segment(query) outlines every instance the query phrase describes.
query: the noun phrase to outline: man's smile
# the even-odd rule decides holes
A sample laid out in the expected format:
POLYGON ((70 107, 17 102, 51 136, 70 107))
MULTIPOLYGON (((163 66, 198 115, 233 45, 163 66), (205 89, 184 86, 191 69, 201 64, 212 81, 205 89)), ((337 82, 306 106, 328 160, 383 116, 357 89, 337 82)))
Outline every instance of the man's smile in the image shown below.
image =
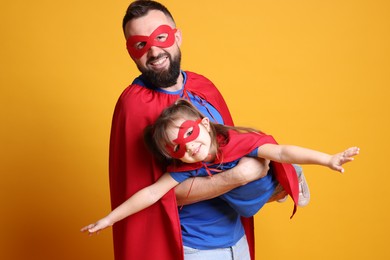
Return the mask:
POLYGON ((154 68, 162 68, 167 61, 168 61, 168 56, 166 55, 164 55, 159 57, 155 59, 154 59, 148 63, 154 68))

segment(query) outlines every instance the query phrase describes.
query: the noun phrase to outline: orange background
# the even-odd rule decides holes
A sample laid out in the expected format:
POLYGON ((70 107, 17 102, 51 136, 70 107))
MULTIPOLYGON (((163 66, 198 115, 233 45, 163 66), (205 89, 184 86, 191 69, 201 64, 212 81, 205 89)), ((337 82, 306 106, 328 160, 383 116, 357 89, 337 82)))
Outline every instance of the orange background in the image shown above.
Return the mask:
MULTIPOLYGON (((354 162, 346 166, 346 173, 342 175, 319 166, 303 166, 313 197, 310 205, 299 210, 291 221, 292 202, 269 204, 256 215, 257 259, 389 259, 388 240, 390 214, 387 193, 390 175, 386 165, 389 145, 390 29, 390 2, 383 0, 342 0, 316 1, 304 0, 194 1, 167 0, 163 2, 172 12, 183 35, 183 68, 200 73, 210 78, 220 89, 228 103, 237 125, 252 126, 272 134, 279 142, 299 145, 333 153, 354 145, 361 146, 361 153, 354 162)), ((129 1, 27 1, 15 0, 2 3, 0 10, 0 121, 0 199, 1 206, 0 259, 113 259, 113 254, 110 229, 90 238, 78 232, 80 228, 109 212, 108 165, 108 147, 111 119, 115 103, 122 91, 139 73, 127 54, 121 28, 121 21, 129 1)))

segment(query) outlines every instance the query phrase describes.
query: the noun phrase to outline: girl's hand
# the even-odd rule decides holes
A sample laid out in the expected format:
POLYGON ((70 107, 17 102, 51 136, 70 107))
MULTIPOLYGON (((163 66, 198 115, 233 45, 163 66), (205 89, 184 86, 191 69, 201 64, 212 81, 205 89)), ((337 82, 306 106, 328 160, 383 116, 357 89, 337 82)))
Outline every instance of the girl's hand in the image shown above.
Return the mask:
POLYGON ((98 233, 99 231, 104 229, 108 227, 113 225, 113 224, 108 217, 105 217, 93 224, 91 224, 82 228, 82 229, 79 231, 84 232, 88 231, 90 235, 97 232, 98 233))
POLYGON ((344 172, 344 168, 341 166, 346 163, 354 160, 353 156, 358 155, 360 150, 358 147, 352 147, 345 150, 345 151, 334 155, 330 157, 329 167, 334 170, 338 171, 342 173, 344 172))

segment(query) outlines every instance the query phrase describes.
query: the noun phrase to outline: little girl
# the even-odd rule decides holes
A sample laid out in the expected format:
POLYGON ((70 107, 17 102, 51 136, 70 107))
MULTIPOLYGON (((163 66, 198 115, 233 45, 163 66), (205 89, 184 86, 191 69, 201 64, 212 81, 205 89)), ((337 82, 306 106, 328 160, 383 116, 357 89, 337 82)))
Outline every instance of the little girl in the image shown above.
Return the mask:
POLYGON ((359 154, 359 148, 355 147, 348 148, 343 152, 332 155, 297 146, 285 145, 278 145, 272 137, 261 132, 249 128, 231 127, 210 122, 209 118, 205 117, 190 103, 184 99, 180 99, 171 106, 164 110, 153 126, 148 127, 145 131, 145 139, 152 150, 163 159, 167 159, 171 162, 167 172, 161 176, 159 180, 150 186, 144 188, 136 193, 106 216, 95 223, 84 227, 80 231, 96 232, 110 226, 126 217, 150 206, 157 201, 171 189, 189 177, 204 175, 211 175, 235 166, 239 159, 245 156, 253 156, 271 160, 269 174, 263 178, 274 178, 278 180, 271 183, 270 187, 261 187, 259 192, 256 188, 256 181, 230 191, 222 196, 231 206, 244 216, 254 215, 275 192, 282 190, 277 188, 278 184, 291 196, 295 204, 293 214, 295 213, 298 199, 298 179, 292 164, 313 164, 326 166, 335 171, 344 172, 342 165, 353 160, 353 156, 359 154), (250 209, 240 212, 244 208, 250 209))

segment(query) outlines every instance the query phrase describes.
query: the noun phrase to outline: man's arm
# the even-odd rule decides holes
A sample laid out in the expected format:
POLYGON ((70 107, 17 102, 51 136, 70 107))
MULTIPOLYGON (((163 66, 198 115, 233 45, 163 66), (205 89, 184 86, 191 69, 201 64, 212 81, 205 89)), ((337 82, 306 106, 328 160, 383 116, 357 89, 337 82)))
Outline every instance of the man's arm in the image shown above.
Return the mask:
POLYGON ((246 184, 250 182, 266 176, 269 169, 269 161, 259 158, 253 158, 243 157, 240 161, 237 166, 229 170, 216 174, 211 177, 197 177, 191 178, 176 186, 175 191, 178 205, 185 205, 217 197, 233 189, 246 184))

